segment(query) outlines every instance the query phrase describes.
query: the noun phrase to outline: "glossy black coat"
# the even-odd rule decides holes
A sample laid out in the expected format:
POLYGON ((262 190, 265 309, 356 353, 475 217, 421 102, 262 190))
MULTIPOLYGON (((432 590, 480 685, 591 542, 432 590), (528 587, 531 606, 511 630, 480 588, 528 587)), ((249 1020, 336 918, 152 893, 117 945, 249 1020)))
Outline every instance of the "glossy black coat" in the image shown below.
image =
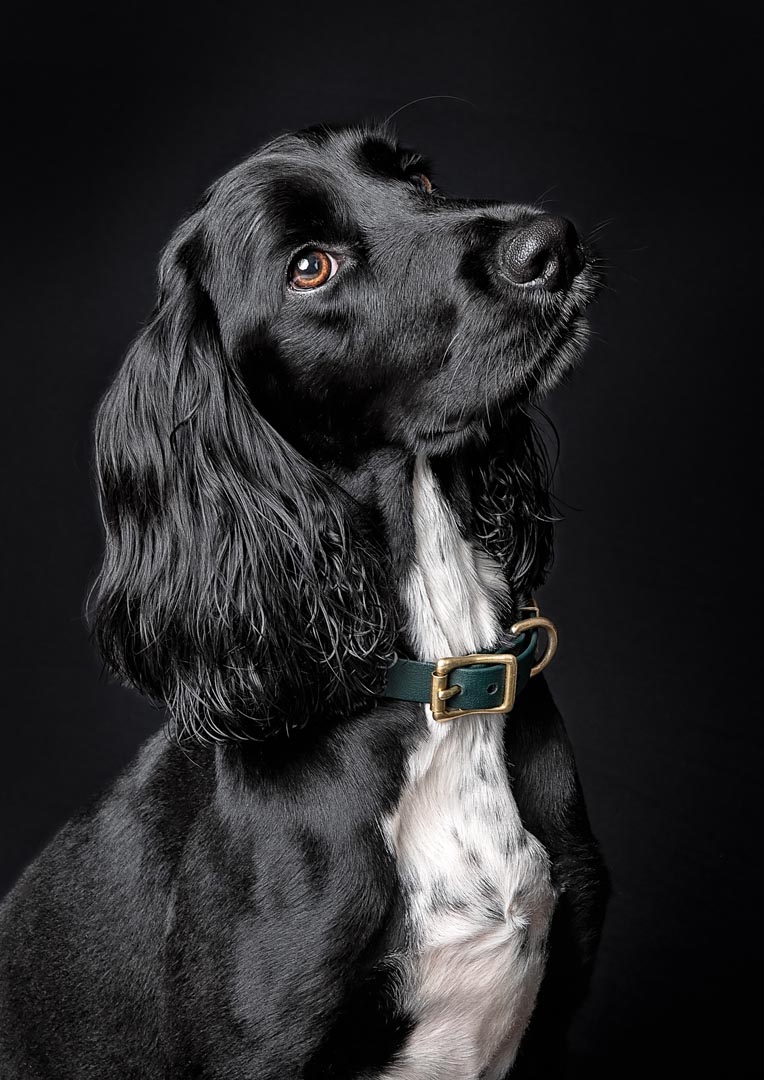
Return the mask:
MULTIPOLYGON (((97 429, 97 466, 107 550, 92 604, 95 639, 115 673, 169 708, 171 740, 158 735, 107 795, 65 828, 21 879, 0 913, 0 1064, 7 1080, 68 1076, 194 1078, 372 1077, 393 1059, 415 1019, 398 1009, 394 955, 406 933, 403 894, 379 822, 397 803, 407 755, 425 731, 421 707, 378 700, 385 667, 410 646, 398 588, 414 557, 410 486, 415 453, 426 453, 464 534, 499 559, 510 586, 504 625, 543 578, 552 550, 547 474, 528 406, 577 356, 584 335, 583 308, 597 290, 597 262, 584 243, 575 253, 577 271, 565 288, 514 283, 501 268, 506 244, 540 214, 534 208, 450 200, 421 180, 428 167, 382 129, 318 129, 278 139, 218 182, 174 237, 161 261, 159 305, 101 406, 97 429), (332 252, 339 270, 327 284, 305 295, 289 285, 294 257, 313 248, 332 252)), ((603 910, 603 875, 562 722, 540 677, 524 692, 506 725, 507 765, 523 821, 548 848, 560 894, 547 976, 514 1076, 552 1075, 563 1066, 565 1026, 586 984, 603 910)))

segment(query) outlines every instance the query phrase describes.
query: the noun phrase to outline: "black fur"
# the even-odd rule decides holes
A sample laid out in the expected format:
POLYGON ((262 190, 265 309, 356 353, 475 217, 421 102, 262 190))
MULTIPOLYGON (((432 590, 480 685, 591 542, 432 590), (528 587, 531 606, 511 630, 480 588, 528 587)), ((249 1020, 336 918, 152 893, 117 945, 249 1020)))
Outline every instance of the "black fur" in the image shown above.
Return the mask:
MULTIPOLYGON (((506 626, 542 579, 552 553, 547 468, 528 405, 562 375, 584 340, 583 308, 597 290, 596 259, 583 247, 584 268, 564 290, 515 288, 499 270, 506 240, 540 213, 531 207, 458 200, 428 190, 423 159, 398 147, 388 129, 317 129, 278 138, 220 180, 175 235, 161 260, 159 302, 100 407, 96 435, 97 473, 106 537, 104 564, 91 596, 94 637, 111 670, 168 709, 172 738, 155 737, 110 792, 60 833, 7 898, 0 917, 0 1075, 5 1080, 56 1078, 371 1078, 393 1061, 416 1020, 398 1007, 396 956, 406 934, 402 892, 378 822, 397 803, 407 754, 422 734, 421 707, 376 698, 394 654, 411 651, 397 586, 413 557, 410 487, 415 453, 427 452, 464 532, 500 560, 510 585, 506 626), (322 288, 299 294, 287 281, 293 256, 310 247, 333 252, 340 269, 322 288)), ((549 973, 515 1074, 554 1076, 564 1055, 564 1029, 585 985, 601 920, 602 873, 562 723, 540 679, 520 699, 506 730, 515 794, 524 822, 548 848, 562 897, 555 920, 549 973)))

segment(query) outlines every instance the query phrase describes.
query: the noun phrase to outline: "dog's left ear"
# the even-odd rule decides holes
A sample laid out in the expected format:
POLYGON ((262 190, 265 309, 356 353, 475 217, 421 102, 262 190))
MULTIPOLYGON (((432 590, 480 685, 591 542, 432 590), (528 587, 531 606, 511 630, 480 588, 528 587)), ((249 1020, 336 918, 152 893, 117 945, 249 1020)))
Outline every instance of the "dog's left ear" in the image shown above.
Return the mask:
POLYGON ((180 228, 161 261, 159 303, 149 324, 138 337, 99 410, 96 427, 96 470, 106 537, 105 561, 93 590, 92 622, 95 640, 108 665, 127 682, 168 706, 179 733, 202 739, 251 738, 356 710, 378 688, 392 654, 392 630, 380 558, 352 500, 294 449, 260 416, 221 341, 216 311, 203 284, 206 261, 203 224, 192 219, 180 228))

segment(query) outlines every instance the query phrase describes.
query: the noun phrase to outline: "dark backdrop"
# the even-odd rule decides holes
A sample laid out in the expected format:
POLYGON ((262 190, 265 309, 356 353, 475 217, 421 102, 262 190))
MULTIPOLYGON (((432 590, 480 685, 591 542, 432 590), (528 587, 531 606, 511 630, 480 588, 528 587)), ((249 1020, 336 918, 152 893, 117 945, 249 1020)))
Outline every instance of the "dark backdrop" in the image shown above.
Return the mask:
POLYGON ((566 505, 555 569, 541 599, 561 629, 561 650, 550 677, 573 737, 594 823, 613 875, 614 893, 593 991, 574 1032, 578 1076, 663 1074, 667 1059, 680 1074, 715 1075, 719 1061, 734 1070, 752 992, 747 977, 760 902, 757 833, 760 709, 742 683, 762 663, 753 645, 753 585, 757 578, 755 450, 761 410, 755 390, 759 197, 752 174, 757 138, 749 121, 755 73, 752 24, 743 12, 560 3, 533 6, 513 2, 460 8, 292 5, 279 14, 211 7, 207 12, 101 8, 9 18, 4 58, 6 259, 3 383, 4 580, 0 883, 4 888, 68 815, 121 768, 162 718, 135 695, 102 680, 81 616, 84 593, 99 560, 100 535, 89 470, 92 411, 152 302, 157 254, 175 225, 208 183, 272 133, 310 123, 386 115, 413 99, 453 95, 412 105, 397 117, 401 136, 434 156, 440 184, 458 194, 544 201, 588 229, 607 221, 600 238, 611 262, 610 285, 593 315, 596 336, 583 368, 548 403, 563 440, 556 488, 566 505))

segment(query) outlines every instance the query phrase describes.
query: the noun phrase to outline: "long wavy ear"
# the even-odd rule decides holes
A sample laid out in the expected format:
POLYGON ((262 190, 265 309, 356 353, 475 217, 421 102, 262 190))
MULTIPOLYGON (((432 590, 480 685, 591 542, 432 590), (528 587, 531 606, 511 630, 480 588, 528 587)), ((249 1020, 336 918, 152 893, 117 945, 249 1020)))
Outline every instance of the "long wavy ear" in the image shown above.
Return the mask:
POLYGON ((543 582, 552 562, 554 515, 550 491, 551 471, 545 446, 530 415, 518 409, 498 434, 492 437, 473 462, 473 491, 477 492, 474 507, 474 526, 478 542, 500 561, 509 581, 512 600, 517 604, 525 602, 543 582))
POLYGON ((336 714, 357 708, 375 689, 392 654, 393 634, 383 593, 381 562, 351 500, 303 458, 260 416, 221 343, 215 310, 200 281, 205 258, 202 228, 191 218, 171 243, 161 260, 159 303, 149 324, 136 340, 99 410, 96 426, 96 469, 106 540, 104 564, 91 594, 92 633, 105 661, 122 679, 168 707, 179 733, 202 739, 249 738, 304 725, 312 716, 336 714))

